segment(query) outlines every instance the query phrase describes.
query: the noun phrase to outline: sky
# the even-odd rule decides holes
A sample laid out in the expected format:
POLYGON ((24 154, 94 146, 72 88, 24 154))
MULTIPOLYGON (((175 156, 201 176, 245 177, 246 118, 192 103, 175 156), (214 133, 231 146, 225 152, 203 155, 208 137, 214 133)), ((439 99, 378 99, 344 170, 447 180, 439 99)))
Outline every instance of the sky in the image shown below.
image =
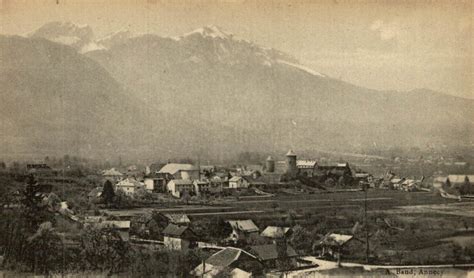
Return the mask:
POLYGON ((362 1, 349 0, 277 1, 209 0, 194 1, 136 0, 0 0, 0 34, 23 35, 51 21, 64 21, 91 25, 97 38, 125 28, 137 33, 153 33, 163 36, 177 36, 206 25, 217 25, 227 32, 267 47, 271 47, 293 55, 303 64, 319 72, 368 88, 403 91, 424 88, 430 89, 457 96, 474 99, 473 84, 473 1, 414 0, 408 1, 362 1))

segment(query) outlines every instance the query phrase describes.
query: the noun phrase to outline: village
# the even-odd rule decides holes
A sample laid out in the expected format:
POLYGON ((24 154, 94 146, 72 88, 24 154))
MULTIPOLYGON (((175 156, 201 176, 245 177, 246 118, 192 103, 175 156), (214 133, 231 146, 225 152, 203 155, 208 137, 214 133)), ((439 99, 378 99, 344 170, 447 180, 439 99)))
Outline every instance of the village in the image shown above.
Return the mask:
MULTIPOLYGON (((2 167, 2 177, 22 181, 32 188, 44 208, 54 215, 55 221, 42 224, 58 234, 65 247, 72 250, 84 248, 81 236, 95 230, 108 232, 109 240, 121 242, 133 249, 147 254, 173 252, 193 255, 193 264, 188 266, 185 276, 206 277, 289 277, 340 270, 342 266, 364 272, 386 273, 395 272, 387 265, 410 266, 416 265, 446 267, 455 260, 460 269, 469 267, 474 255, 472 217, 474 210, 474 175, 419 176, 403 177, 389 171, 378 177, 346 162, 324 163, 315 159, 300 159, 292 149, 275 159, 271 155, 259 164, 224 166, 174 162, 156 163, 141 168, 134 165, 110 167, 88 175, 71 170, 67 174, 51 167, 46 163, 27 163, 23 171, 16 165, 2 167), (428 257, 416 256, 417 252, 430 253, 428 257)), ((20 197, 12 197, 2 203, 3 210, 14 210, 21 206, 20 197)), ((4 254, 8 252, 8 245, 0 248, 4 254)), ((12 195, 20 196, 21 189, 12 195)))

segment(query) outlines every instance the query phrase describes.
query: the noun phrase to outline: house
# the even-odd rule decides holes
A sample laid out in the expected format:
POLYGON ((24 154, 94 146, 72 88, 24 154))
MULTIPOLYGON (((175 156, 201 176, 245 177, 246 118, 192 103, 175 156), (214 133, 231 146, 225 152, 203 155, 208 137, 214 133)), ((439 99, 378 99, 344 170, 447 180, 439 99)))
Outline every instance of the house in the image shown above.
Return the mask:
POLYGON ((151 173, 144 176, 144 179, 145 189, 149 191, 164 192, 166 192, 166 186, 169 181, 173 179, 174 179, 172 175, 167 173, 158 173, 154 172, 156 173, 151 173))
POLYGON ((244 240, 258 236, 259 229, 252 220, 230 220, 226 222, 229 223, 232 229, 232 233, 229 237, 229 239, 235 242, 242 240, 244 240))
POLYGON ((240 248, 228 247, 223 249, 212 255, 202 263, 195 268, 190 274, 197 277, 205 277, 209 278, 224 274, 222 272, 226 270, 230 270, 230 273, 226 273, 229 277, 240 278, 254 277, 262 272, 263 266, 256 256, 240 248))
POLYGON ((112 182, 115 183, 119 181, 123 178, 123 174, 115 169, 116 168, 110 168, 112 169, 104 170, 102 173, 103 178, 112 182))
POLYGON ((176 213, 169 213, 163 215, 168 219, 169 223, 171 223, 177 225, 187 225, 191 223, 190 219, 189 218, 186 214, 176 213))
POLYGON ((169 192, 174 196, 178 198, 180 198, 183 196, 184 192, 194 192, 194 184, 192 180, 179 179, 175 179, 168 182, 167 187, 168 192, 169 192))
POLYGON ((209 192, 212 193, 219 193, 223 191, 223 188, 228 188, 228 184, 227 177, 223 178, 219 176, 213 176, 209 181, 209 192))
POLYGON ((338 163, 334 164, 322 165, 318 164, 315 166, 314 175, 323 175, 335 177, 348 176, 352 176, 352 171, 349 165, 349 163, 338 163))
POLYGON ((317 161, 315 160, 297 160, 296 162, 296 166, 298 170, 299 174, 308 177, 312 177, 314 173, 314 171, 317 165, 317 161))
POLYGON ((189 164, 172 163, 168 163, 159 170, 158 173, 167 173, 171 175, 176 179, 190 180, 199 179, 200 174, 199 169, 199 168, 193 165, 189 164))
POLYGON ((285 238, 287 235, 288 237, 291 232, 291 228, 287 227, 271 226, 267 226, 262 232, 260 235, 263 237, 273 239, 285 238))
POLYGON ((27 175, 44 176, 50 176, 54 175, 54 172, 52 168, 51 168, 46 164, 27 164, 26 167, 26 173, 27 175))
POLYGON ((320 256, 325 257, 331 257, 339 260, 341 256, 342 251, 342 247, 352 239, 353 239, 353 236, 351 235, 338 234, 334 233, 330 233, 323 237, 318 244, 320 248, 320 256))
POLYGON ((229 188, 237 189, 240 188, 248 188, 249 184, 247 180, 244 178, 240 176, 235 176, 229 179, 229 188))
POLYGON ((120 236, 123 241, 129 241, 130 235, 129 236, 130 225, 131 221, 115 220, 106 220, 102 221, 97 224, 96 225, 100 227, 108 227, 112 228, 118 232, 120 236))
POLYGON ((170 223, 163 231, 164 239, 164 243, 165 247, 169 250, 186 251, 194 247, 195 239, 196 241, 196 236, 192 230, 187 226, 181 225, 177 225, 170 223))
POLYGON ((127 178, 118 182, 115 186, 115 190, 120 190, 124 192, 125 194, 129 195, 133 195, 139 189, 141 189, 145 187, 146 186, 142 183, 132 178, 127 178))
POLYGON ((209 193, 210 191, 210 182, 205 180, 194 180, 193 185, 194 183, 194 190, 198 195, 204 193, 209 193))
POLYGON ((245 176, 259 177, 264 171, 264 167, 263 165, 255 164, 250 164, 252 165, 247 165, 241 170, 241 174, 245 176))
POLYGON ((267 269, 279 269, 281 270, 290 268, 296 265, 296 258, 298 255, 294 249, 283 241, 278 243, 253 246, 250 249, 250 253, 254 254, 263 264, 267 269))

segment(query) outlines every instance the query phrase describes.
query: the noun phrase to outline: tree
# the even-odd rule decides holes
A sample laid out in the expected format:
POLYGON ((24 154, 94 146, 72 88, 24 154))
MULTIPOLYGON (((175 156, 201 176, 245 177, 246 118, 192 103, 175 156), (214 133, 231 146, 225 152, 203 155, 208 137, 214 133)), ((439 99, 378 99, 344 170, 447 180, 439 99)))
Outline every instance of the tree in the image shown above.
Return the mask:
POLYGON ((53 214, 48 209, 48 204, 43 202, 43 194, 39 186, 32 175, 27 180, 25 188, 20 191, 20 202, 21 206, 17 209, 12 211, 9 215, 1 215, 7 219, 3 224, 1 237, 6 241, 4 252, 4 264, 11 268, 19 268, 23 270, 43 273, 47 273, 55 269, 54 257, 58 257, 56 252, 58 248, 57 244, 60 240, 52 229, 53 214))
POLYGON ((131 197, 127 195, 121 190, 117 190, 114 197, 113 198, 113 203, 114 207, 119 208, 129 208, 133 206, 133 201, 131 197))
POLYGON ((335 183, 334 179, 330 178, 329 178, 327 179, 326 179, 324 183, 325 183, 325 185, 329 187, 333 187, 335 184, 335 183))
POLYGON ((297 250, 310 251, 312 247, 311 236, 310 232, 301 226, 300 225, 296 225, 292 230, 293 230, 289 240, 290 245, 294 247, 297 250))
POLYGON ((108 205, 112 204, 114 200, 115 194, 112 183, 108 180, 106 180, 103 186, 102 197, 107 205, 108 205))
POLYGON ((30 263, 32 271, 36 273, 49 273, 61 268, 59 264, 61 260, 60 256, 57 255, 61 253, 61 240, 52 227, 51 222, 46 222, 41 224, 36 233, 27 238, 27 244, 28 252, 24 256, 28 258, 28 262, 30 263))
POLYGON ((123 241, 117 231, 111 227, 94 227, 88 226, 83 231, 80 238, 81 254, 82 268, 95 270, 106 271, 110 273, 116 273, 126 268, 129 262, 129 255, 130 247, 127 242, 123 241))
POLYGON ((227 238, 232 232, 232 229, 229 223, 225 222, 225 220, 219 217, 215 218, 214 218, 208 227, 209 229, 209 234, 210 234, 217 239, 220 240, 227 238))

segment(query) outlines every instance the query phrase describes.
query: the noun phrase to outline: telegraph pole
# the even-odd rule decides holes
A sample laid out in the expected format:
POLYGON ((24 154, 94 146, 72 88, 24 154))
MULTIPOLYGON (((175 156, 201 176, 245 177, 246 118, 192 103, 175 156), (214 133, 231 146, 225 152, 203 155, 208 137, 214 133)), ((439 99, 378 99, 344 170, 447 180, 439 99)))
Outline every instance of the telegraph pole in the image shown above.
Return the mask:
POLYGON ((368 184, 364 183, 362 183, 362 187, 364 192, 364 219, 365 225, 366 243, 366 262, 369 263, 369 231, 367 213, 367 198, 368 184))

